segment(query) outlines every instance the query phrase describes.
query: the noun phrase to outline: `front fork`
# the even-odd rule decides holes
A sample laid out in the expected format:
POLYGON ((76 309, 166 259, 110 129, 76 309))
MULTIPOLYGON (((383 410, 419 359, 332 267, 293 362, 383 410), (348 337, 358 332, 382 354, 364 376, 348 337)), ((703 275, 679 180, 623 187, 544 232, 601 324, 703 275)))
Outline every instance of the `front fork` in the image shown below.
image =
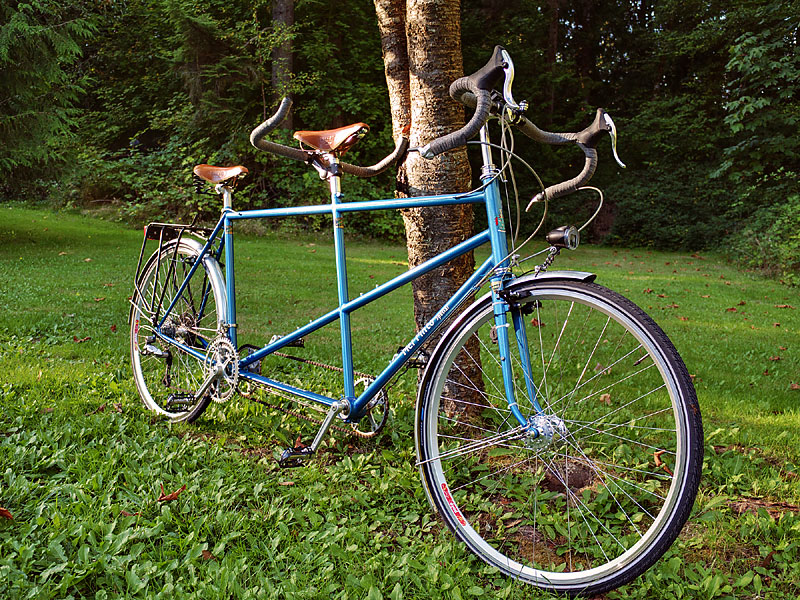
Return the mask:
POLYGON ((521 427, 530 428, 530 419, 522 414, 516 396, 513 365, 509 328, 513 326, 519 357, 519 363, 516 367, 521 369, 525 385, 525 391, 537 414, 542 412, 538 399, 537 389, 532 377, 524 315, 519 303, 510 300, 504 289, 512 279, 505 227, 499 193, 499 171, 493 162, 486 124, 480 131, 483 165, 481 178, 487 187, 486 192, 488 196, 486 206, 492 246, 493 257, 497 266, 491 280, 491 291, 497 341, 504 384, 504 390, 509 408, 521 427), (507 319, 510 313, 512 322, 507 319))
POLYGON ((495 327, 500 364, 503 376, 504 391, 509 408, 520 425, 528 426, 530 419, 521 412, 517 398, 517 394, 523 391, 516 389, 514 369, 520 369, 525 383, 524 391, 537 414, 541 414, 542 410, 538 400, 538 394, 536 385, 533 379, 529 352, 525 316, 519 304, 507 302, 503 296, 501 284, 497 290, 493 289, 492 294, 495 327), (513 356, 511 349, 512 345, 509 330, 513 327, 518 357, 513 356), (511 318, 509 323, 509 314, 511 318))

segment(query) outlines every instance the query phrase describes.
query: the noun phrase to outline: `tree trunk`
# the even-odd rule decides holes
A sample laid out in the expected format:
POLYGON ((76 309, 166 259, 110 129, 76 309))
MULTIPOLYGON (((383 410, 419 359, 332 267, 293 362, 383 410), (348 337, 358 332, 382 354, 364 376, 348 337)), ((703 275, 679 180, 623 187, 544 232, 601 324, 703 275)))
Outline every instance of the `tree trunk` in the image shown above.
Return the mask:
POLYGON ((547 2, 549 13, 547 50, 546 55, 546 60, 549 72, 547 96, 549 102, 547 124, 552 124, 555 107, 555 75, 558 44, 559 10, 559 0, 548 0, 547 2))
MULTIPOLYGON (((272 51, 272 63, 271 82, 275 101, 289 94, 291 78, 293 71, 293 45, 289 30, 294 24, 294 0, 273 0, 272 11, 273 27, 285 38, 281 44, 272 51)), ((290 111, 281 125, 284 129, 292 129, 292 112, 290 111)))
MULTIPOLYGON (((451 82, 463 75, 460 36, 460 0, 375 0, 395 136, 410 124, 410 146, 421 146, 464 125, 464 109, 448 96, 451 82)), ((472 205, 407 209, 403 213, 410 269, 469 237, 473 228, 472 205)), ((471 172, 465 148, 459 148, 429 161, 412 152, 398 173, 397 196, 417 196, 470 191, 471 172)), ((420 330, 444 303, 474 271, 474 256, 469 253, 417 279, 412 283, 416 329, 420 330)), ((463 360, 464 370, 471 373, 476 370, 475 361, 463 360)), ((480 398, 470 398, 470 402, 480 403, 480 398)), ((479 356, 479 350, 475 348, 472 356, 479 356)))
MULTIPOLYGON (((409 64, 409 86, 411 101, 410 146, 422 146, 436 138, 462 127, 464 123, 464 109, 450 98, 448 92, 451 82, 463 75, 460 34, 460 0, 407 0, 406 32, 409 64)), ((472 233, 473 217, 471 204, 458 206, 411 209, 404 211, 410 269, 469 237, 472 233)), ((459 148, 430 160, 422 159, 418 153, 411 153, 406 163, 409 195, 416 196, 470 191, 471 172, 465 148, 459 148)), ((474 258, 470 253, 418 279, 413 284, 415 318, 418 330, 424 325, 474 270, 474 258)))

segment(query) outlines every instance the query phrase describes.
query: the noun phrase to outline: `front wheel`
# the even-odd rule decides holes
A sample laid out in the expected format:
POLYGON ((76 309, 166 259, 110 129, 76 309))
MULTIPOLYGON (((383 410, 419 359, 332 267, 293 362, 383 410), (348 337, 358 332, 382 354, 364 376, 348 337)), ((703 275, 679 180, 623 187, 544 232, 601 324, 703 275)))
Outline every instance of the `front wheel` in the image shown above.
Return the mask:
POLYGON ((146 407, 156 413, 173 421, 195 421, 211 401, 208 393, 195 400, 195 395, 205 378, 205 359, 209 346, 217 335, 220 321, 225 322, 225 302, 223 294, 223 281, 217 262, 207 256, 173 304, 173 300, 203 247, 191 238, 164 244, 163 248, 152 255, 142 270, 132 301, 130 324, 130 349, 133 375, 139 393, 146 407))
POLYGON ((514 394, 523 422, 511 412, 503 379, 494 312, 490 300, 469 309, 445 335, 433 355, 422 382, 416 422, 418 461, 428 498, 449 527, 478 557, 506 574, 542 588, 573 595, 599 594, 628 582, 648 569, 672 544, 690 514, 699 483, 703 455, 702 424, 694 388, 684 364, 666 335, 642 310, 618 294, 589 282, 528 280, 513 284, 514 298, 522 298, 508 321, 517 316, 518 336, 512 323, 509 330, 514 394), (527 337, 527 358, 522 356, 517 338, 527 337))

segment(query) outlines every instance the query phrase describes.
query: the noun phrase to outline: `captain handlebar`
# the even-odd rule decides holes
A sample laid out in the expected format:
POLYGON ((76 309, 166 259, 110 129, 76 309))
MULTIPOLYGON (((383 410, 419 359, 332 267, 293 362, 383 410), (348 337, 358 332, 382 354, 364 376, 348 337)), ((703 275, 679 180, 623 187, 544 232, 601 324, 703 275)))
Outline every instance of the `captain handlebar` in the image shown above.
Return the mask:
POLYGON ((474 74, 457 80, 450 86, 450 94, 452 98, 475 110, 472 119, 460 130, 434 140, 423 147, 412 149, 417 151, 425 158, 432 158, 443 152, 463 145, 480 130, 491 115, 497 116, 518 127, 524 134, 538 142, 555 145, 577 144, 585 154, 584 168, 576 177, 549 187, 534 197, 533 202, 567 195, 588 182, 593 175, 597 165, 597 154, 596 147, 605 132, 611 136, 614 157, 621 167, 625 167, 617 153, 617 131, 612 119, 604 109, 598 107, 593 123, 579 132, 552 133, 540 129, 523 114, 528 105, 524 101, 516 104, 511 93, 514 71, 513 63, 507 51, 502 46, 496 46, 490 61, 474 74), (505 74, 502 96, 492 90, 505 74))

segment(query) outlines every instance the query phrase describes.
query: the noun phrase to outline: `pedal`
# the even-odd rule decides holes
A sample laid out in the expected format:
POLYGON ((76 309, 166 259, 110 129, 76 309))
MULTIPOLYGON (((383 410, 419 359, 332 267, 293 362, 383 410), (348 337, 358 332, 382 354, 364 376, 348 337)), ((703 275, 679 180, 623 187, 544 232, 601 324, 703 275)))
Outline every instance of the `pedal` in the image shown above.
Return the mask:
POLYGON ((313 448, 309 446, 295 449, 291 448, 285 449, 278 461, 278 465, 282 468, 295 468, 304 466, 309 459, 313 456, 315 452, 313 448))
MULTIPOLYGON (((285 345, 285 347, 289 347, 304 348, 305 344, 304 338, 299 338, 285 345)), ((269 344, 274 343, 285 336, 276 334, 271 337, 269 344)))
MULTIPOLYGON (((261 348, 251 344, 244 344, 239 347, 240 357, 243 359, 260 350, 261 348)), ((258 360, 243 368, 243 371, 248 373, 261 374, 262 360, 258 360)))

